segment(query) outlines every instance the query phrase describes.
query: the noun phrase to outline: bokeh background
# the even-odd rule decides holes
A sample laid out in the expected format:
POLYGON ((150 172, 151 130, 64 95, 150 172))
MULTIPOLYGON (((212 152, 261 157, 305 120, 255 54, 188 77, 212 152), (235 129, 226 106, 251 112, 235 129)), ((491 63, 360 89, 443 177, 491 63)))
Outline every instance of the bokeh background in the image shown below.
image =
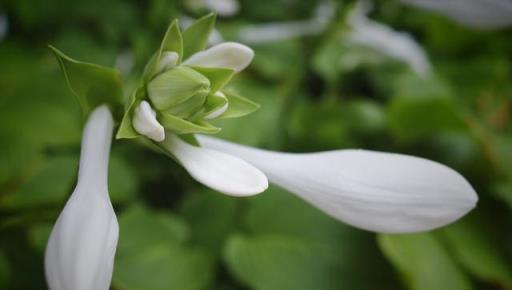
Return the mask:
POLYGON ((367 14, 382 31, 380 45, 357 40, 372 34, 352 22, 356 2, 273 0, 207 1, 137 0, 3 0, 0 4, 0 289, 19 290, 45 289, 43 254, 49 231, 75 184, 82 122, 78 102, 66 86, 57 62, 46 45, 50 43, 76 59, 118 67, 127 79, 127 95, 140 74, 147 59, 156 48, 170 20, 177 17, 185 24, 215 8, 219 12, 214 42, 221 39, 244 42, 257 52, 253 64, 235 79, 234 87, 263 106, 256 113, 233 122, 222 122, 222 137, 236 142, 277 150, 304 152, 345 148, 360 148, 403 153, 429 158, 450 166, 462 173, 480 194, 478 208, 457 223, 432 232, 409 235, 382 235, 359 230, 334 220, 276 186, 256 197, 234 199, 199 186, 177 163, 132 141, 114 142, 110 164, 110 192, 121 225, 112 290, 331 290, 398 289, 429 290, 512 289, 512 29, 486 29, 464 26, 432 11, 422 10, 397 1, 375 1, 367 14))

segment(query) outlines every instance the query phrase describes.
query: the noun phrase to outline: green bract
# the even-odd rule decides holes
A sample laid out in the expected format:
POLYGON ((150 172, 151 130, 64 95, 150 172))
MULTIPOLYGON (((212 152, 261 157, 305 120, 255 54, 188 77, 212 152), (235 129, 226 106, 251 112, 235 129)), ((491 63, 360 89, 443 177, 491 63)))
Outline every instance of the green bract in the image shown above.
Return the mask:
POLYGON ((142 101, 147 101, 156 112, 156 119, 165 129, 167 133, 181 134, 204 133, 211 134, 219 132, 220 129, 209 123, 215 119, 240 117, 256 110, 260 106, 249 100, 223 90, 236 72, 234 69, 221 67, 203 67, 195 65, 188 65, 183 62, 196 53, 206 48, 208 38, 213 28, 215 21, 215 14, 209 14, 199 19, 182 33, 176 20, 171 23, 158 50, 149 61, 144 71, 140 85, 137 90, 133 93, 117 134, 116 138, 134 138, 140 136, 132 125, 135 111, 142 101))
MULTIPOLYGON (((179 27, 178 21, 174 20, 169 26, 159 48, 149 60, 141 77, 139 86, 131 95, 124 110, 116 138, 133 138, 141 136, 133 126, 134 115, 143 101, 148 103, 155 116, 151 117, 163 127, 166 133, 180 135, 198 133, 214 134, 221 130, 211 124, 211 120, 244 116, 258 109, 259 105, 247 99, 224 90, 226 86, 240 68, 236 67, 219 67, 209 64, 198 65, 197 57, 187 65, 186 60, 204 50, 215 22, 215 14, 208 14, 195 22, 182 33, 179 27)), ((86 116, 91 109, 103 104, 107 104, 115 111, 122 111, 122 95, 122 84, 120 73, 114 69, 77 61, 70 58, 55 48, 50 46, 58 59, 70 88, 78 97, 86 116)), ((224 56, 233 56, 233 52, 228 50, 222 55, 215 55, 213 59, 222 60, 224 56)), ((194 139, 186 136, 182 136, 184 140, 194 139)), ((234 48, 232 43, 223 47, 229 47, 234 48)))

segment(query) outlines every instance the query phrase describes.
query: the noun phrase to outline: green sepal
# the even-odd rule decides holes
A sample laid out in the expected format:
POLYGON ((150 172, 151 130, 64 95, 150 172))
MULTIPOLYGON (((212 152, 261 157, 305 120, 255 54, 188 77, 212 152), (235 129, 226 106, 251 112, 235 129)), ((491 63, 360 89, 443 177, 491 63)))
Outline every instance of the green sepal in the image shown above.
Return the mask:
POLYGON ((55 55, 62 70, 69 88, 77 97, 84 113, 84 117, 88 115, 91 110, 98 106, 106 104, 115 112, 117 109, 122 107, 123 92, 122 87, 122 79, 121 74, 118 70, 111 68, 102 66, 95 64, 83 62, 72 59, 56 48, 50 45, 49 47, 55 55))
POLYGON ((192 97, 198 94, 208 94, 210 85, 209 81, 206 77, 192 69, 184 66, 178 66, 159 75, 148 84, 147 89, 149 98, 157 110, 162 111, 168 110, 173 106, 183 102, 192 97))
POLYGON ((250 100, 235 94, 226 92, 223 92, 227 98, 229 104, 228 109, 218 118, 220 119, 235 118, 247 115, 255 111, 260 108, 260 105, 250 100))
POLYGON ((205 117, 214 112, 225 106, 228 102, 227 96, 226 98, 225 95, 213 94, 215 95, 209 95, 204 106, 204 111, 201 115, 201 117, 205 117))
POLYGON ((158 119, 167 131, 171 131, 177 134, 185 134, 196 133, 213 134, 219 132, 220 128, 215 127, 210 124, 206 122, 202 122, 200 121, 196 123, 191 122, 169 114, 161 114, 158 119))
POLYGON ((181 134, 176 136, 180 137, 179 138, 188 143, 191 145, 195 146, 200 147, 200 144, 194 134, 181 134))
POLYGON ((183 50, 183 38, 180 31, 179 26, 178 20, 176 18, 169 26, 165 34, 160 46, 158 50, 151 58, 145 68, 143 75, 143 79, 145 83, 149 82, 154 75, 156 69, 160 60, 161 56, 164 51, 172 51, 178 53, 179 56, 178 63, 179 64, 182 58, 183 50))
POLYGON ((208 41, 209 36, 214 26, 216 17, 214 13, 211 13, 202 17, 197 20, 186 29, 183 33, 183 59, 186 59, 195 53, 200 51, 206 48, 208 41))
POLYGON ((202 67, 192 66, 192 68, 203 75, 210 80, 210 89, 213 93, 218 91, 222 89, 232 78, 235 75, 236 71, 232 69, 226 68, 202 67))
POLYGON ((121 139, 126 138, 128 139, 135 138, 141 135, 134 130, 132 122, 135 108, 140 104, 143 98, 142 90, 137 90, 131 95, 129 103, 121 122, 118 130, 116 134, 116 139, 121 139))

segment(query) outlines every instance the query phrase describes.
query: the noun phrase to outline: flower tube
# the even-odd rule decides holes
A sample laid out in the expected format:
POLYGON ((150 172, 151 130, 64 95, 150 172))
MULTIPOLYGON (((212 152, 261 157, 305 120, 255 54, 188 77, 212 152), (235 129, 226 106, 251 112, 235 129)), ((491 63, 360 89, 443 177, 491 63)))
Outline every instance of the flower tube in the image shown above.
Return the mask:
POLYGON ((118 223, 109 196, 107 183, 108 175, 108 163, 113 127, 112 115, 106 106, 101 106, 92 111, 85 127, 82 140, 81 155, 77 186, 67 202, 50 235, 45 254, 45 268, 47 282, 50 290, 109 290, 113 268, 113 264, 118 238, 118 223))

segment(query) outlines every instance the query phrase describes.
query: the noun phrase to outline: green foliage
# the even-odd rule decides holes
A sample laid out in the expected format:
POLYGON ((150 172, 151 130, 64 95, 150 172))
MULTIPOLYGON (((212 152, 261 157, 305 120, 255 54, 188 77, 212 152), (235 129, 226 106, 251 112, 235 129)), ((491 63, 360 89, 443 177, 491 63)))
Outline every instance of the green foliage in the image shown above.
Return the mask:
MULTIPOLYGON (((400 1, 375 1, 371 18, 411 34, 425 50, 432 64, 432 74, 419 77, 406 65, 372 49, 352 45, 346 36, 349 30, 344 18, 353 1, 347 1, 346 5, 330 8, 338 14, 315 35, 251 44, 256 54, 253 63, 239 75, 229 69, 188 66, 170 74, 192 73, 192 93, 176 90, 180 87, 166 79, 161 84, 169 86, 156 94, 179 95, 179 102, 165 98, 151 104, 160 106, 159 120, 173 130, 185 133, 182 137, 193 143, 193 133, 216 133, 221 138, 253 146, 291 152, 306 152, 347 148, 358 148, 405 153, 432 159, 459 170, 477 190, 480 200, 474 213, 439 231, 410 235, 377 235, 357 230, 332 219, 300 199, 273 186, 257 197, 235 198, 207 190, 170 159, 140 145, 144 142, 120 140, 113 143, 109 174, 109 191, 121 226, 112 290, 243 290, 329 289, 429 290, 512 289, 512 214, 512 81, 510 29, 499 31, 476 31, 456 25, 443 16, 402 5, 400 1), (217 118, 206 123, 204 117, 227 104, 229 109, 217 118)), ((206 7, 191 7, 191 1, 8 0, 0 5, 9 25, 7 36, 0 42, 0 289, 46 290, 43 265, 44 250, 50 230, 76 182, 81 131, 80 105, 85 113, 104 102, 116 110, 117 139, 139 137, 131 125, 134 110, 142 100, 152 101, 154 81, 167 75, 158 69, 159 61, 171 51, 179 53, 177 64, 206 47, 211 32, 221 34, 225 40, 248 43, 250 28, 272 22, 302 21, 315 19, 315 7, 323 1, 239 0, 241 10, 233 17, 206 15, 206 7), (200 19, 181 31, 180 23, 168 21, 182 15, 200 19), (47 47, 48 42, 81 61, 74 60, 55 50, 58 61, 47 47), (65 83, 59 65, 65 70, 65 83)))
POLYGON ((423 234, 401 235, 379 235, 379 244, 385 254, 400 272, 403 276, 405 282, 410 289, 419 290, 449 289, 460 290, 468 290, 473 288, 469 279, 461 270, 452 258, 447 250, 442 246, 441 242, 430 233, 421 233, 423 234))

